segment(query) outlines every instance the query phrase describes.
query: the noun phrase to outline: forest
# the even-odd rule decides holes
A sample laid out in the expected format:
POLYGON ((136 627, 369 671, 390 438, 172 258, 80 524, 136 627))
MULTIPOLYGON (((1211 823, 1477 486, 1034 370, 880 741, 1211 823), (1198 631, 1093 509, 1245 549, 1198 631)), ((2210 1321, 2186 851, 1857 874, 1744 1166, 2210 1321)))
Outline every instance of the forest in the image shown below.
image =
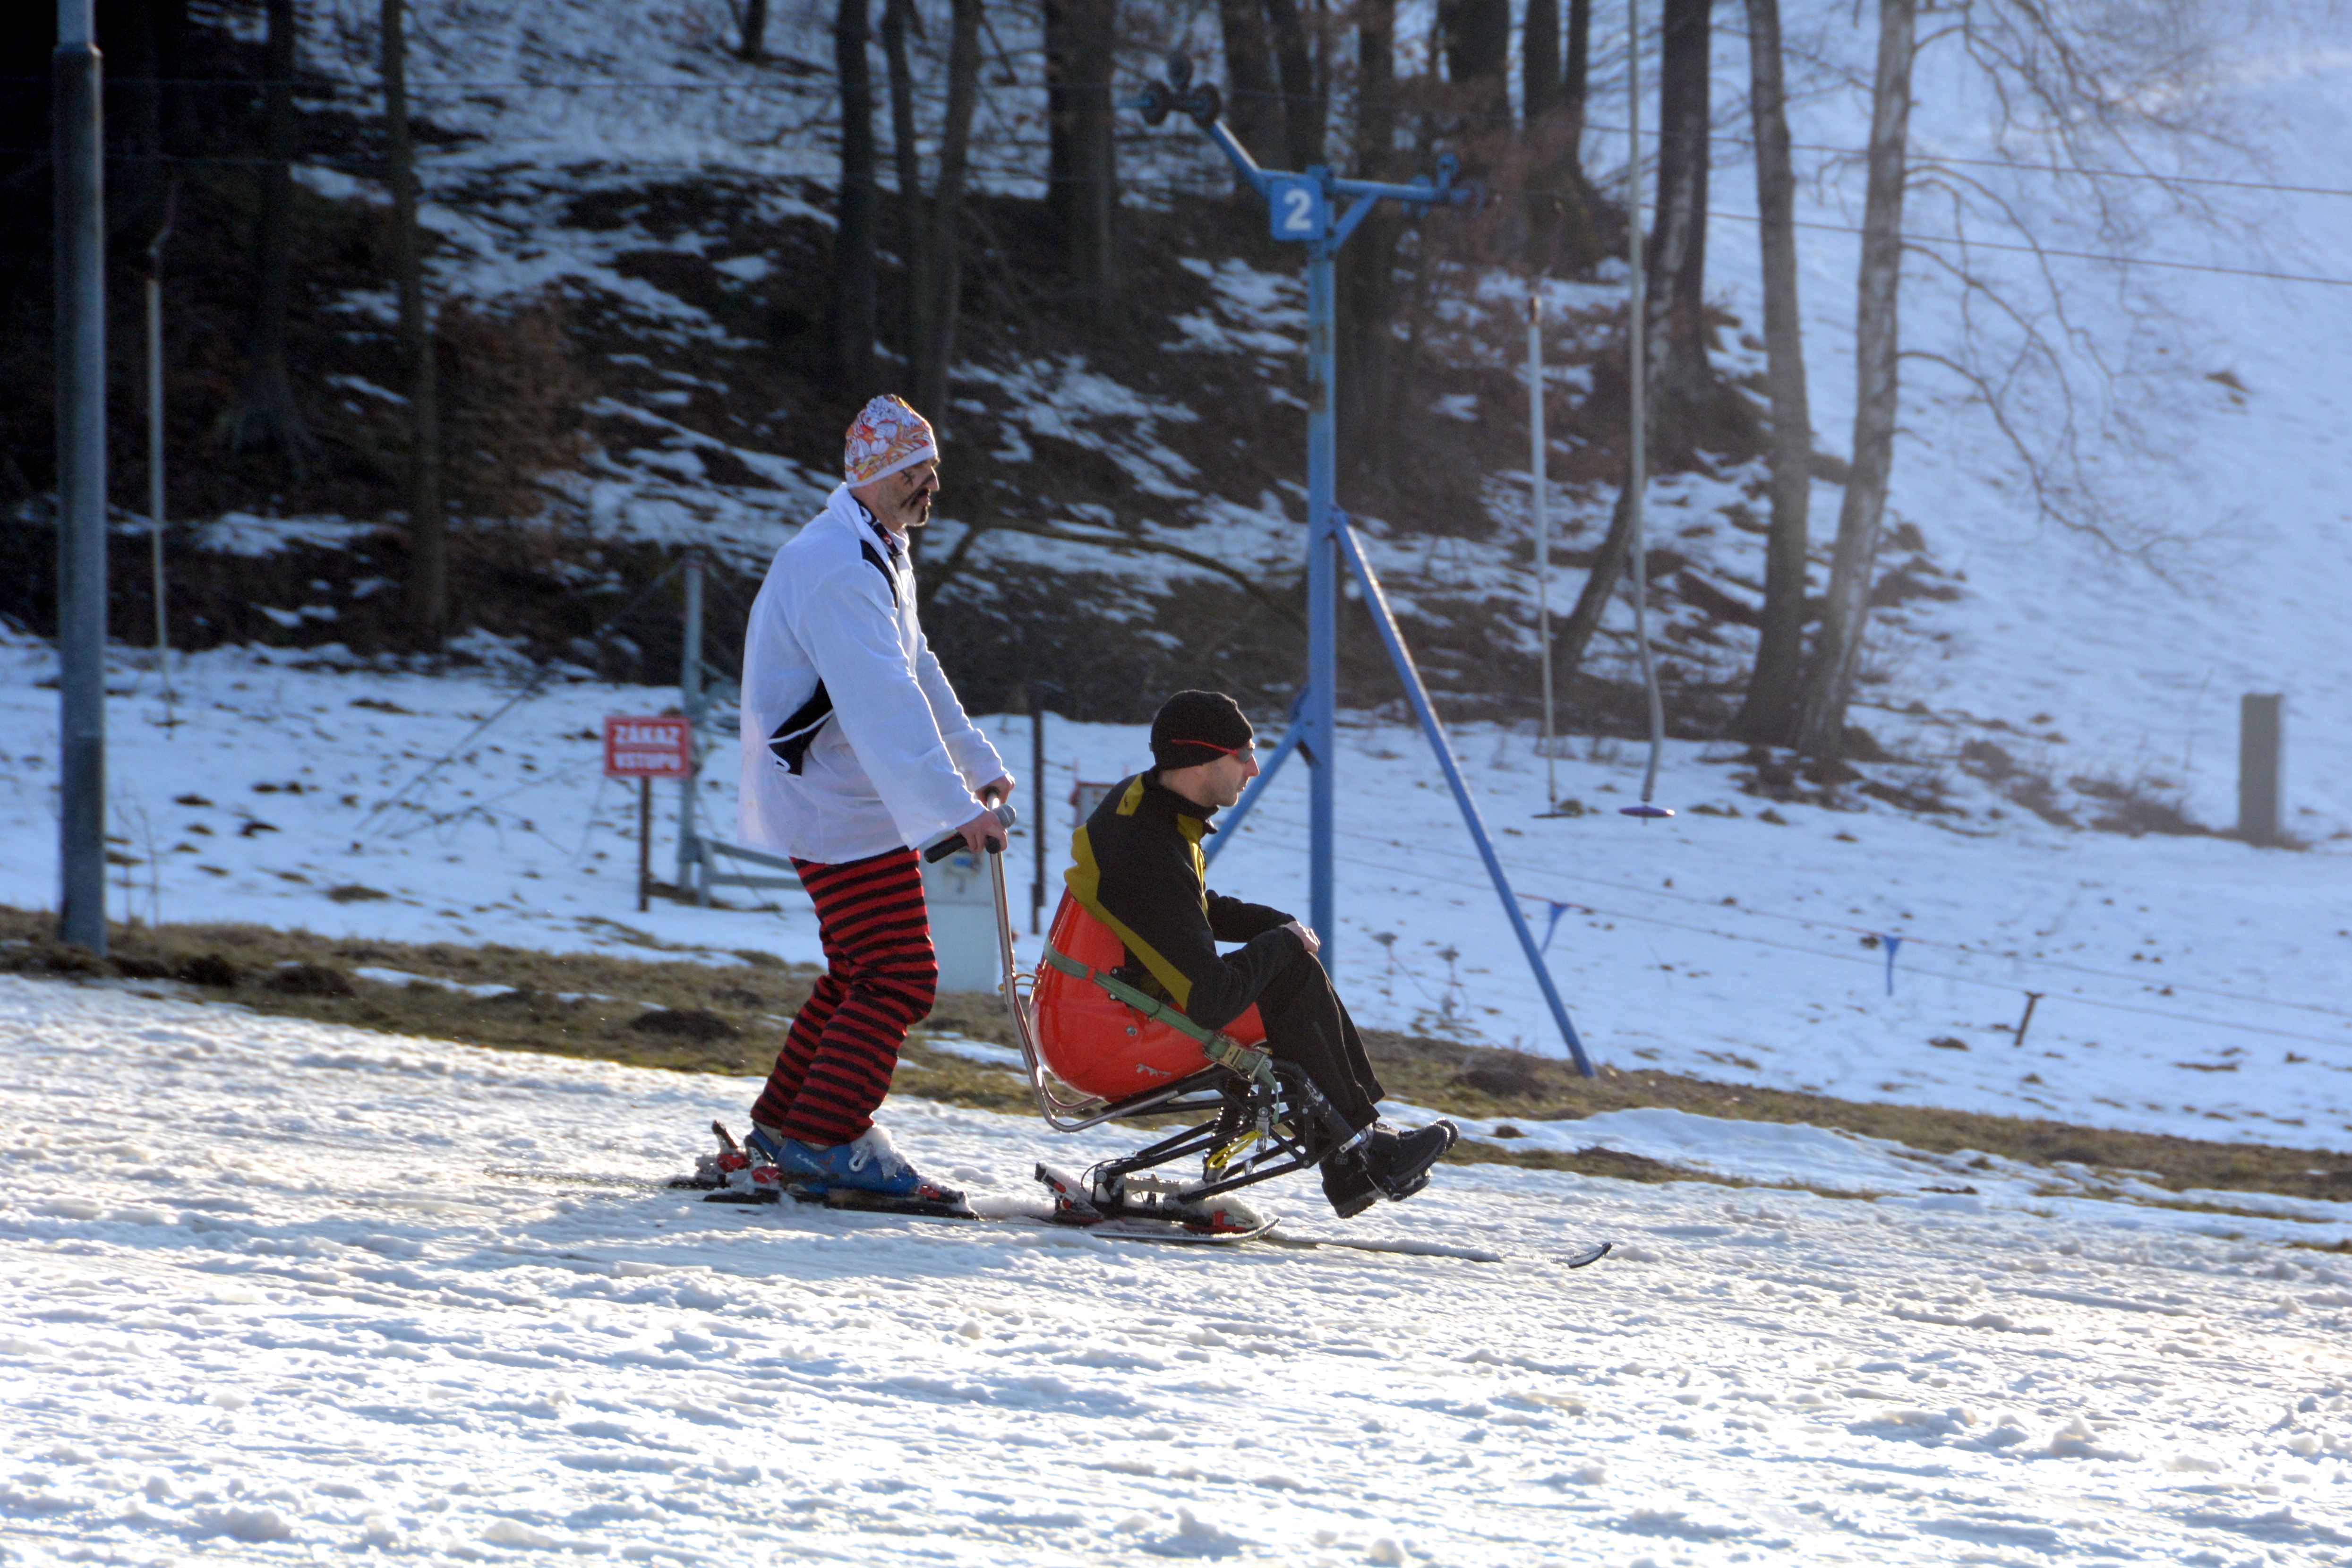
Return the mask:
MULTIPOLYGON (((2093 209, 2126 205, 2116 173, 2214 134, 2163 88, 2194 81, 2197 29, 2170 5, 1882 0, 1782 17, 1779 0, 1665 0, 1654 8, 1504 1, 1089 0, 691 4, 613 14, 345 0, 111 0, 99 8, 107 77, 110 477, 119 516, 111 605, 117 637, 325 644, 390 659, 467 658, 474 632, 618 679, 665 679, 679 634, 645 590, 687 550, 712 550, 721 647, 766 552, 712 520, 752 511, 773 545, 821 492, 848 410, 886 389, 937 413, 951 443, 947 520, 920 554, 933 640, 983 705, 1044 682, 1069 712, 1131 718, 1171 684, 1222 683, 1278 707, 1300 664, 1296 353, 1193 353, 1170 328, 1199 318, 1297 268, 1183 116, 1153 129, 1136 111, 1146 83, 1197 72, 1260 164, 1403 181, 1451 154, 1482 199, 1425 219, 1375 210, 1339 258, 1339 406, 1343 495, 1407 559, 1476 562, 1414 583, 1406 621, 1452 710, 1525 719, 1535 700, 1522 331, 1530 297, 1548 321, 1545 404, 1559 524, 1551 650, 1570 721, 1603 732, 1638 725, 1623 625, 1632 531, 1625 266, 1633 189, 1643 227, 1645 466, 1670 512, 1678 478, 1711 489, 1703 523, 1652 539, 1670 726, 1832 763, 1874 746, 1848 710, 1874 679, 1874 621, 1960 592, 1915 527, 1887 510, 1906 361, 1979 395, 2030 480, 2027 507, 2136 557, 2151 550, 2070 466, 2111 386, 2079 387, 2062 316, 2027 283, 1937 263, 1999 328, 1970 342, 1905 342, 1906 208, 1932 200, 1946 226, 2013 219, 1991 166, 2051 168, 2093 209), (1799 294, 1801 179, 1843 190, 1860 265, 1841 279, 1851 333, 1808 342, 1799 294), (1923 152, 1909 131, 1916 62, 1938 48, 2000 106, 1994 160, 1923 152), (1868 132, 1805 166, 1792 153, 1791 100, 1844 92, 1868 132), (1753 246, 1762 309, 1736 318, 1708 279, 1727 230, 1753 246), (1108 380, 1150 413, 1124 438, 1087 437, 1067 412, 1108 380), (1832 355, 1853 367, 1852 421, 1817 429, 1806 370, 1832 355), (671 485, 672 521, 647 528, 600 499, 624 472, 671 485), (600 264, 516 287, 517 258, 592 238, 600 264), (242 518, 317 521, 268 549, 223 547, 242 518), (168 314, 155 388, 144 355, 150 280, 168 314), (683 426, 667 464, 646 458, 646 424, 683 426), (146 563, 152 545, 174 585, 159 617, 146 563)), ((46 635, 54 535, 45 34, 10 44, 0 180, 13 221, 0 245, 0 615, 46 635)), ((1345 651, 1360 706, 1393 698, 1368 631, 1345 651)))

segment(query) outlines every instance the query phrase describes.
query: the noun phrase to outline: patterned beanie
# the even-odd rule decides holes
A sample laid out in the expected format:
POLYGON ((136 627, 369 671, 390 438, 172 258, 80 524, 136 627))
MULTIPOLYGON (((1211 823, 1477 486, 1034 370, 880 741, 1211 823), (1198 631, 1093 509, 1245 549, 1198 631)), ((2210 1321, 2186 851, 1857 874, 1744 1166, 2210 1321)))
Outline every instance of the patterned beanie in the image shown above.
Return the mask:
POLYGON ((850 426, 846 436, 845 463, 846 484, 861 487, 940 456, 932 426, 904 400, 886 394, 871 399, 850 426))
POLYGON ((1159 710, 1150 728, 1150 747, 1155 769, 1176 769, 1214 761, 1217 757, 1231 754, 1252 743, 1254 731, 1245 715, 1230 696, 1200 690, 1176 692, 1159 710))

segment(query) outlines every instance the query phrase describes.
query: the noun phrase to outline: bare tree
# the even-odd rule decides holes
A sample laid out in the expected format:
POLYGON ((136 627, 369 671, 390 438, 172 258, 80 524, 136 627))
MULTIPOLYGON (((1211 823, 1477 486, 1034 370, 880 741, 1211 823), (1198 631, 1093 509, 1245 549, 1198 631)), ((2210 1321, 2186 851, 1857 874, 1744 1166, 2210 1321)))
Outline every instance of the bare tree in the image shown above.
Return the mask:
POLYGON ((1684 446, 1693 437, 1697 413, 1713 395, 1704 313, 1705 255, 1709 171, 1712 0, 1664 0, 1662 13, 1656 211, 1648 260, 1650 371, 1660 395, 1661 447, 1684 446))
POLYGON ((740 14, 740 36, 738 56, 745 60, 757 61, 763 57, 764 37, 768 17, 768 0, 745 0, 740 14))
POLYGON ((915 317, 918 350, 914 369, 916 405, 946 423, 949 375, 955 351, 961 286, 961 231, 971 134, 977 106, 983 0, 952 0, 946 107, 936 184, 927 207, 927 220, 917 273, 922 282, 915 317))
POLYGON ((1570 0, 1563 66, 1557 0, 1530 0, 1523 32, 1525 123, 1524 142, 1528 195, 1528 265, 1536 271, 1584 271, 1599 256, 1593 221, 1594 194, 1582 168, 1580 152, 1588 89, 1592 0, 1570 0))
MULTIPOLYGON (((1345 449, 1360 452, 1378 468, 1386 448, 1378 435, 1388 424, 1388 390, 1393 386, 1397 338, 1390 324, 1395 306, 1396 244, 1404 229, 1389 202, 1380 202, 1339 256, 1339 311, 1346 325, 1339 336, 1339 422, 1345 449)), ((1397 0, 1357 0, 1355 6, 1355 145, 1349 153, 1356 179, 1392 179, 1397 170, 1397 0)))
POLYGON ((1570 0, 1559 106, 1567 117, 1571 133, 1570 146, 1572 153, 1580 143, 1587 112, 1591 25, 1591 0, 1570 0))
POLYGON ((1522 107, 1526 123, 1533 128, 1559 107, 1562 88, 1559 0, 1528 0, 1522 27, 1522 107))
POLYGON ((922 34, 921 16, 913 0, 885 0, 880 33, 887 79, 893 142, 892 153, 898 196, 899 250, 906 272, 898 338, 900 353, 911 371, 921 354, 923 329, 920 320, 928 289, 924 277, 926 225, 914 99, 916 92, 908 50, 908 33, 922 34))
MULTIPOLYGON (((1688 447, 1696 433, 1698 412, 1716 394, 1707 358, 1703 295, 1707 188, 1708 91, 1711 38, 1709 0, 1666 0, 1663 13, 1656 208, 1644 260, 1646 349, 1645 458, 1688 447)), ((1627 451, 1627 471, 1607 530, 1575 605, 1562 626, 1555 650, 1555 669, 1571 673, 1580 663, 1629 561, 1633 521, 1631 450, 1627 451)))
POLYGON ((293 0, 268 0, 265 52, 265 150, 252 310, 247 337, 246 371, 238 394, 219 417, 214 433, 235 451, 269 449, 284 455, 299 479, 313 446, 296 405, 287 367, 287 331, 290 300, 290 255, 294 197, 291 170, 296 127, 292 93, 295 67, 297 18, 293 0))
POLYGON ((1963 331, 1941 351, 1909 349, 1903 355, 1951 374, 1989 416, 2024 475, 2038 514, 2160 574, 2194 530, 2171 517, 2163 481, 2179 455, 2141 419, 2185 372, 2190 354, 2158 358, 2181 325, 2166 303, 2137 285, 2128 261, 2098 266, 2096 291, 2132 290, 2136 328, 2124 349, 2078 318, 2061 261, 2043 252, 2042 234, 2061 223, 2096 233, 2100 249, 2124 258, 2144 250, 2156 224, 2229 237, 2259 256, 2266 237, 2259 228, 2233 223, 2168 171, 2204 151, 2244 156, 2212 91, 2243 18, 2238 11, 2175 0, 2056 0, 2035 6, 1971 0, 1953 7, 1943 36, 1955 38, 1992 103, 1995 144, 2021 173, 1914 153, 1909 165, 1914 201, 1932 199, 1955 245, 1914 244, 1908 251, 1956 290, 1963 331), (1974 237, 1990 227, 1999 245, 2022 244, 2034 254, 2021 269, 1974 247, 1974 237))
POLYGON ((1837 759, 1846 752, 1845 721, 1864 644, 1875 557, 1891 469, 1898 409, 1898 311, 1916 0, 1882 0, 1856 308, 1856 399, 1852 464, 1844 491, 1822 626, 1806 674, 1796 738, 1797 749, 1816 758, 1837 759))
POLYGON ((828 334, 835 381, 852 398, 863 398, 874 390, 874 347, 878 325, 877 244, 878 232, 872 80, 868 53, 870 30, 866 0, 836 0, 834 39, 841 108, 839 176, 828 334))
POLYGON ((1510 111, 1507 85, 1511 16, 1508 0, 1437 0, 1437 28, 1444 57, 1447 79, 1457 87, 1456 102, 1461 111, 1475 122, 1507 119, 1510 111))
POLYGON ((1315 57, 1299 0, 1264 0, 1275 47, 1275 58, 1281 92, 1286 165, 1300 170, 1323 162, 1326 105, 1317 90, 1315 57))
POLYGON ((394 266, 398 300, 400 348, 405 372, 409 438, 406 490, 410 562, 407 604, 413 632, 425 648, 438 651, 447 635, 447 531, 442 494, 435 342, 424 288, 417 211, 418 194, 405 86, 404 0, 381 0, 379 40, 388 145, 386 179, 393 197, 394 266))
POLYGON ((1049 199, 1061 230, 1066 270, 1097 314, 1104 310, 1116 291, 1115 247, 1118 200, 1113 86, 1116 38, 1116 0, 1046 0, 1048 118, 1063 160, 1061 168, 1049 168, 1049 199))
MULTIPOLYGON (((1262 0, 1217 0, 1224 64, 1226 119, 1236 138, 1261 162, 1275 156, 1277 132, 1286 137, 1271 67, 1271 43, 1262 0)), ((1049 8, 1060 0, 1047 0, 1049 8)))
POLYGON ((1117 292, 1116 244, 1118 200, 1116 157, 1116 108, 1113 98, 1117 34, 1116 0, 1084 0, 1076 74, 1081 99, 1076 148, 1080 181, 1080 198, 1068 236, 1073 274, 1100 313, 1117 292))
POLYGON ((1757 657, 1735 731, 1747 740, 1786 745, 1793 736, 1802 670, 1812 437, 1799 308, 1794 211, 1795 184, 1787 118, 1779 0, 1747 0, 1753 134, 1756 153, 1768 388, 1771 407, 1770 518, 1767 541, 1764 599, 1757 657))

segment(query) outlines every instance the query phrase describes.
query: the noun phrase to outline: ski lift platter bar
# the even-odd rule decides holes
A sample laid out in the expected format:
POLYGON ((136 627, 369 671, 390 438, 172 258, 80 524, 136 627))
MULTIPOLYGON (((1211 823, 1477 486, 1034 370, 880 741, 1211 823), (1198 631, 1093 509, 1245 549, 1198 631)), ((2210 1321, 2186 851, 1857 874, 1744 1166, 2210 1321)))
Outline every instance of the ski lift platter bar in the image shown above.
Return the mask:
POLYGON ((604 722, 604 773, 607 777, 646 779, 683 779, 693 775, 689 721, 682 716, 607 716, 604 722))

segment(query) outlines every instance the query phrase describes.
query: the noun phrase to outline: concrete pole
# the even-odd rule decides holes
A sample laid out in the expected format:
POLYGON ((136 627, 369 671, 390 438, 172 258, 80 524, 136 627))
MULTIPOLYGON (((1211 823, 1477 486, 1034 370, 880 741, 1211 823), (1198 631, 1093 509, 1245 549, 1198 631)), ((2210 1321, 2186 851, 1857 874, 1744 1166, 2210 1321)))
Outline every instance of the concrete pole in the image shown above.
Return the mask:
POLYGON ((162 253, 172 231, 176 187, 168 197, 164 221, 149 247, 149 268, 145 284, 148 415, 149 507, 156 668, 169 718, 173 692, 168 660, 168 627, 164 556, 166 453, 165 446, 163 326, 161 279, 162 253))
POLYGON ((55 174, 56 422, 58 446, 60 741, 60 939, 102 955, 106 949, 104 869, 106 558, 104 218, 102 176, 101 61, 95 45, 91 0, 58 0, 58 47, 53 55, 53 152, 55 174))
MULTIPOLYGON (((688 719, 688 776, 682 780, 677 866, 677 885, 682 897, 688 887, 700 856, 697 841, 696 813, 700 754, 697 731, 702 707, 703 556, 698 550, 688 550, 684 564, 684 615, 680 681, 681 710, 688 719)), ((707 889, 701 900, 708 902, 707 889)))
MULTIPOLYGON (((1308 536, 1307 550, 1308 650, 1307 700, 1300 716, 1310 770, 1310 924, 1321 939, 1321 963, 1337 975, 1334 869, 1336 763, 1335 730, 1339 556, 1335 522, 1336 440, 1333 401, 1336 378, 1333 245, 1328 237, 1310 242, 1308 267, 1308 536)), ((1328 178, 1328 169, 1308 169, 1310 177, 1328 178)))
POLYGON ((2238 830, 2241 837, 2252 845, 2273 845, 2280 841, 2282 826, 2283 695, 2249 693, 2242 696, 2238 830))

